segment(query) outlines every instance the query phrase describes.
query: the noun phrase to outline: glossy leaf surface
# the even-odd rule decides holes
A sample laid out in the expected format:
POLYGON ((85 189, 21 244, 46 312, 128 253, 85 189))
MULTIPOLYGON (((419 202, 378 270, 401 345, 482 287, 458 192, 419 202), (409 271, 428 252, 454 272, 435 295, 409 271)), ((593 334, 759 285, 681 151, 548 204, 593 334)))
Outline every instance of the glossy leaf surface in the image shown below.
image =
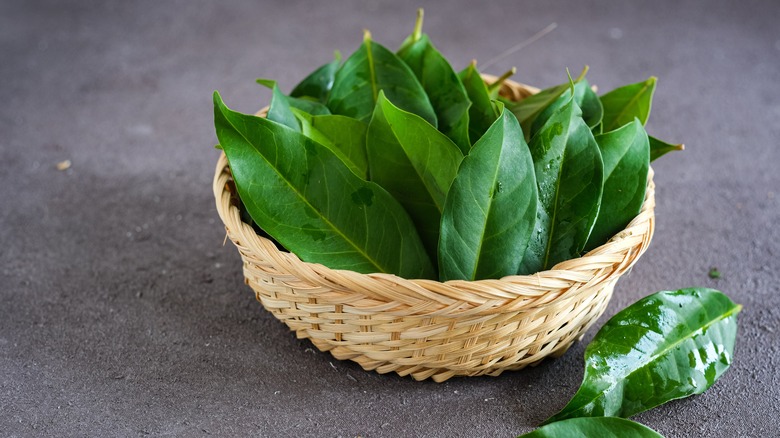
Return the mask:
POLYGON ((333 113, 351 117, 367 123, 371 117, 380 92, 384 91, 388 99, 401 109, 417 114, 434 126, 437 126, 437 119, 433 108, 423 88, 409 67, 394 54, 381 45, 371 40, 370 35, 367 33, 363 43, 345 62, 336 74, 327 104, 333 113))
POLYGON ((468 67, 459 73, 459 77, 464 87, 471 102, 469 109, 469 137, 472 144, 476 143, 497 119, 500 113, 496 108, 490 97, 489 92, 476 67, 475 62, 472 62, 468 67))
POLYGON ((546 425, 530 433, 523 435, 518 438, 664 438, 660 434, 639 423, 617 417, 584 417, 564 420, 546 425))
POLYGON ((363 273, 380 272, 392 273, 408 278, 432 278, 435 272, 411 220, 398 202, 377 184, 361 180, 330 150, 300 133, 266 119, 237 113, 227 108, 216 92, 214 96, 216 134, 227 156, 239 195, 256 223, 280 243, 305 261, 325 264, 333 269, 348 269, 363 273))
POLYGON ((731 362, 737 329, 736 317, 741 308, 719 291, 703 288, 692 288, 675 291, 662 291, 644 298, 618 313, 603 326, 585 352, 586 369, 582 385, 574 397, 562 411, 547 421, 551 422, 573 417, 596 416, 613 416, 628 417, 672 400, 704 392, 727 370, 731 362))
POLYGON ((398 55, 411 69, 417 77, 428 96, 437 116, 439 130, 445 134, 460 148, 463 153, 467 154, 471 146, 468 130, 470 101, 462 82, 449 63, 433 45, 426 34, 421 34, 417 40, 413 33, 399 51, 398 55))
POLYGON ((665 142, 656 138, 652 136, 649 136, 650 157, 650 161, 653 161, 670 152, 677 151, 681 151, 685 149, 684 144, 673 144, 665 142))
POLYGON ((298 119, 303 134, 331 150, 358 176, 362 179, 367 179, 368 167, 366 153, 366 138, 367 124, 341 115, 319 115, 313 116, 297 109, 292 109, 298 119))
POLYGON ((367 150, 370 179, 380 185, 393 195, 404 207, 413 220, 432 259, 437 256, 440 220, 447 192, 457 172, 463 156, 460 150, 449 138, 418 116, 404 111, 396 107, 380 93, 379 100, 368 128, 367 139, 367 150))
POLYGON ((568 102, 551 116, 529 145, 533 158, 539 197, 536 228, 521 268, 520 274, 530 274, 551 268, 559 262, 581 256, 598 214, 602 194, 603 180, 603 165, 599 148, 589 128, 580 116, 581 112, 575 101, 570 98, 568 102))
POLYGON ((604 166, 604 186, 601 204, 597 219, 586 246, 586 251, 605 243, 613 236, 624 229, 629 222, 639 213, 645 196, 649 166, 649 147, 648 136, 639 120, 635 119, 633 123, 628 124, 618 129, 595 137, 597 143, 600 149, 604 166))
POLYGON ((656 77, 651 77, 645 81, 620 87, 600 97, 604 112, 602 123, 602 132, 608 132, 632 122, 637 117, 643 125, 647 122, 650 113, 653 96, 656 84, 656 77))
MULTIPOLYGON (((562 95, 570 89, 570 83, 567 82, 556 86, 545 89, 518 102, 507 103, 507 107, 517 118, 524 132, 526 140, 530 140, 533 125, 535 121, 544 111, 548 107, 558 100, 562 95)), ((575 84, 584 78, 588 70, 587 66, 575 81, 575 84)))
POLYGON ((469 155, 465 157, 447 196, 441 223, 441 234, 439 246, 439 261, 440 277, 442 281, 457 279, 471 280, 502 277, 516 274, 533 231, 537 206, 537 197, 533 161, 516 118, 507 110, 503 110, 502 114, 473 147, 469 155))
POLYGON ((340 65, 341 58, 340 54, 336 52, 333 61, 318 68, 295 86, 290 94, 291 97, 310 97, 321 103, 326 103, 335 78, 335 74, 340 65))

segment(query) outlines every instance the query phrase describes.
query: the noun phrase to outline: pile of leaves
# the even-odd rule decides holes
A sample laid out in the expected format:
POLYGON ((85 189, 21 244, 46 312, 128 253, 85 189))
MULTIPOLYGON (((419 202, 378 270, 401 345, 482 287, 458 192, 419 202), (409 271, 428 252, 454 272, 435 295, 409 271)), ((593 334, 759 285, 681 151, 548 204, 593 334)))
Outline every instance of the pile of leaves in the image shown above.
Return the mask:
POLYGON ((238 194, 251 219, 262 231, 303 260, 364 273, 383 272, 411 278, 475 280, 539 272, 600 245, 620 231, 639 213, 644 198, 650 161, 682 145, 671 145, 648 136, 645 129, 656 81, 652 78, 597 96, 585 77, 587 67, 580 76, 515 103, 499 96, 499 88, 511 72, 487 85, 473 62, 458 74, 422 32, 422 13, 414 31, 395 53, 373 41, 367 31, 360 47, 342 63, 340 57, 312 72, 286 96, 270 79, 257 81, 273 90, 266 118, 231 111, 215 91, 215 127, 220 146, 227 156, 238 194))

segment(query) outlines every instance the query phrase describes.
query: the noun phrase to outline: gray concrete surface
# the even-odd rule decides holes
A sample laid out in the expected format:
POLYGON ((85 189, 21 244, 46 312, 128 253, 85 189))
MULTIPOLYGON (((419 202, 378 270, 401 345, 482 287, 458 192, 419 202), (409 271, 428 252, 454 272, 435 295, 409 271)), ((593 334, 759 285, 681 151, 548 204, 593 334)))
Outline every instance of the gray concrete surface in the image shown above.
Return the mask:
POLYGON ((653 291, 698 285, 719 288, 744 305, 733 366, 706 394, 662 406, 634 418, 670 437, 777 436, 780 399, 778 369, 780 218, 780 84, 780 4, 774 1, 554 2, 349 2, 0 1, 0 436, 432 436, 513 436, 527 431, 563 406, 579 385, 583 370, 582 354, 595 329, 560 359, 496 378, 461 378, 438 384, 372 373, 313 350, 265 312, 242 281, 240 259, 232 245, 222 246, 224 232, 214 208, 210 185, 216 157, 210 92, 218 88, 230 106, 249 113, 266 103, 270 94, 253 82, 256 77, 277 78, 285 90, 338 49, 347 55, 358 46, 364 26, 380 41, 395 47, 411 29, 417 5, 426 6, 426 31, 456 67, 474 58, 487 60, 554 21, 560 26, 552 34, 490 68, 496 74, 516 64, 518 80, 545 87, 562 81, 565 69, 591 65, 589 79, 603 90, 656 75, 660 79, 648 131, 662 138, 687 143, 687 150, 656 162, 658 228, 650 250, 619 284, 609 308, 595 328, 620 309, 653 291), (719 281, 707 277, 712 266, 724 273, 719 281), (63 172, 54 166, 65 159, 73 165, 63 172))

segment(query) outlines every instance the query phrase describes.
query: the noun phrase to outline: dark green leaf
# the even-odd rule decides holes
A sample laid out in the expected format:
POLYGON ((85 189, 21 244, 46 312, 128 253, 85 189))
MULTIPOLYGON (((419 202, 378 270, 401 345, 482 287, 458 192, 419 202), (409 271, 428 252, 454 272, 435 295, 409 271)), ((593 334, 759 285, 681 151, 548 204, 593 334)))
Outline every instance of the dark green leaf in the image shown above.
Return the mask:
POLYGON ((607 438, 611 437, 630 438, 663 438, 663 436, 641 424, 618 417, 588 417, 584 418, 574 418, 549 424, 518 438, 607 438))
POLYGON ((337 72, 327 105, 333 113, 348 116, 367 123, 373 112, 380 90, 384 91, 388 99, 400 108, 418 115, 433 125, 437 126, 436 115, 423 88, 409 67, 394 54, 376 42, 371 41, 370 35, 367 31, 362 46, 352 54, 337 72))
POLYGON ((471 102, 468 113, 469 115, 469 138, 472 143, 477 142, 496 120, 500 114, 490 97, 489 92, 476 67, 476 61, 473 61, 468 67, 459 73, 459 77, 464 87, 471 102))
POLYGON ((670 152, 675 151, 681 151, 685 149, 684 144, 670 144, 649 135, 650 157, 650 161, 653 161, 670 152))
POLYGON ((656 77, 651 77, 645 81, 620 87, 600 97, 604 112, 602 123, 602 128, 603 132, 608 132, 632 122, 637 117, 643 125, 647 122, 650 113, 653 96, 656 84, 656 77))
POLYGON ((559 262, 580 256, 598 214, 603 186, 603 164, 598 146, 590 130, 581 117, 581 112, 576 102, 571 99, 551 116, 529 145, 533 158, 539 195, 539 203, 536 228, 520 270, 520 274, 530 274, 550 268, 559 262))
MULTIPOLYGON (((552 87, 543 90, 518 102, 507 104, 507 108, 516 116, 524 132, 527 142, 531 137, 532 127, 535 121, 544 110, 560 98, 561 95, 570 89, 570 81, 562 84, 552 87)), ((587 73, 589 67, 585 66, 579 77, 575 80, 575 84, 583 79, 587 73)))
POLYGON ((635 119, 633 123, 628 124, 618 129, 595 137, 600 149, 604 166, 604 186, 601 204, 597 219, 586 246, 586 251, 603 244, 613 236, 625 228, 628 223, 638 214, 644 201, 649 165, 649 147, 648 136, 639 120, 635 119))
POLYGON ((358 176, 362 179, 367 179, 368 167, 366 153, 366 138, 367 124, 348 117, 337 115, 318 115, 314 116, 294 108, 293 111, 298 119, 303 134, 331 150, 358 176))
POLYGON ((440 220, 447 192, 456 174, 463 155, 456 145, 446 136, 438 131, 419 116, 396 108, 380 91, 379 100, 368 128, 367 141, 367 150, 370 179, 389 191, 405 208, 414 222, 426 247, 433 260, 437 257, 440 220))
POLYGON ((702 288, 692 288, 675 291, 662 291, 644 298, 618 313, 603 326, 585 352, 586 369, 582 385, 574 397, 562 411, 547 421, 552 422, 568 418, 590 416, 613 416, 628 417, 672 400, 704 392, 726 371, 731 363, 737 328, 736 314, 742 309, 719 291, 702 288))
POLYGON ((468 136, 469 118, 468 110, 471 104, 463 84, 448 62, 431 43, 427 35, 422 34, 415 41, 413 33, 407 40, 397 54, 412 70, 420 82, 428 96, 437 116, 439 130, 455 142, 464 154, 468 153, 471 144, 468 136))
POLYGON ((448 193, 442 217, 439 250, 440 279, 444 281, 455 279, 473 280, 487 278, 497 278, 516 274, 533 231, 537 206, 537 196, 533 164, 529 150, 523 138, 521 129, 515 117, 507 110, 503 110, 502 114, 476 143, 463 161, 448 193))
POLYGON ((341 60, 341 56, 339 52, 334 52, 334 60, 318 68, 297 85, 294 88, 290 94, 291 97, 309 97, 323 104, 327 102, 328 96, 333 84, 336 71, 338 70, 341 60))
POLYGON ((324 264, 335 269, 347 269, 363 273, 386 272, 409 278, 432 278, 435 272, 411 220, 398 202, 377 184, 361 180, 330 150, 300 133, 269 120, 230 111, 215 92, 215 124, 217 136, 226 153, 239 195, 256 223, 284 246, 306 261, 324 264))
POLYGON ((291 109, 290 100, 280 90, 276 82, 268 79, 257 79, 256 82, 271 89, 272 91, 272 99, 266 116, 268 120, 274 121, 290 128, 296 131, 300 132, 301 128, 294 114, 291 109))
MULTIPOLYGON (((592 129, 600 124, 603 114, 603 109, 600 101, 587 80, 583 78, 576 83, 574 92, 575 100, 583 113, 582 117, 586 124, 592 129)), ((540 130, 549 117, 558 109, 567 103, 571 97, 571 91, 567 89, 560 97, 541 112, 535 120, 531 129, 531 137, 540 130)))

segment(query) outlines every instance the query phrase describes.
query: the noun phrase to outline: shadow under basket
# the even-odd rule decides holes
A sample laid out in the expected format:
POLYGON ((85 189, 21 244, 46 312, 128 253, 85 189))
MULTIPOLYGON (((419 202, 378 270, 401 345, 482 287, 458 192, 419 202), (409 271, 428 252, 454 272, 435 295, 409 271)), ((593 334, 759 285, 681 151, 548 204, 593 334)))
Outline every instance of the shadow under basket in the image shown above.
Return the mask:
MULTIPOLYGON (((213 187, 218 212, 230 238, 241 254, 245 281, 265 308, 297 334, 298 338, 308 338, 320 351, 330 351, 335 358, 353 360, 366 369, 384 373, 393 372, 419 380, 430 378, 440 383, 454 376, 498 375, 506 370, 516 370, 536 364, 546 357, 559 357, 596 321, 606 308, 617 279, 631 268, 649 245, 654 231, 654 195, 653 170, 649 171, 646 195, 639 215, 607 243, 578 258, 561 262, 549 270, 530 275, 510 276, 495 280, 461 281, 407 280, 391 274, 363 274, 351 271, 331 269, 320 264, 303 262, 294 254, 279 250, 273 242, 257 234, 253 227, 242 221, 226 156, 222 154, 217 164, 213 187)), ((507 80, 501 91, 503 96, 517 101, 539 90, 507 80)))

